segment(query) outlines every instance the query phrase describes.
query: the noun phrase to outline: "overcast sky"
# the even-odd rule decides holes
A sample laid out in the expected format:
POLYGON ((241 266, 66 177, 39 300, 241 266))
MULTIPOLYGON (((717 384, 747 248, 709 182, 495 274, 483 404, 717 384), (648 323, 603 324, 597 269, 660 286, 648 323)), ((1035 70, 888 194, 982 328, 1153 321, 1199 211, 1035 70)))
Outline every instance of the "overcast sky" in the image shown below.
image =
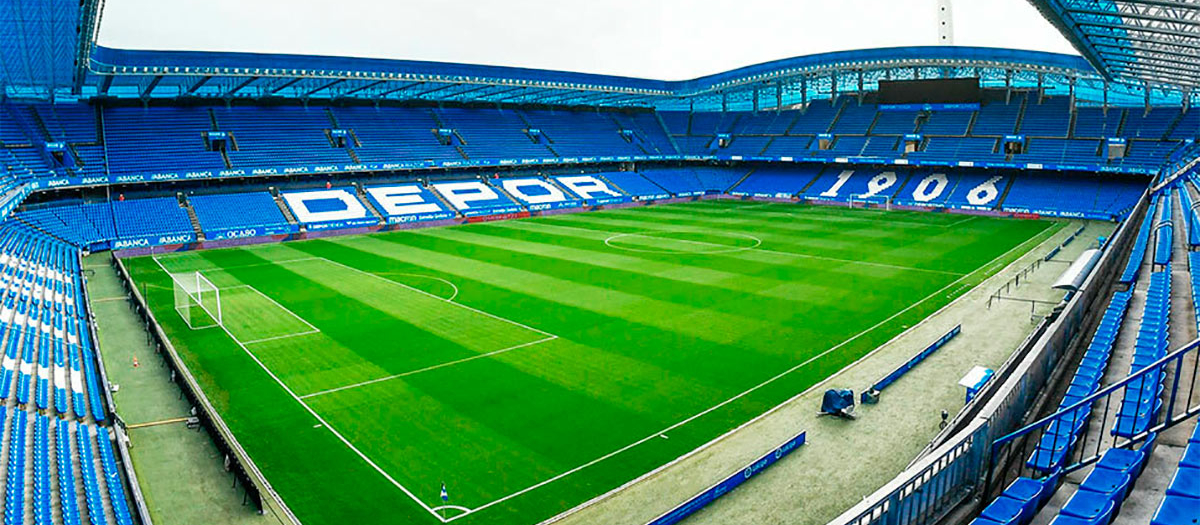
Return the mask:
MULTIPOLYGON (((936 0, 289 0, 106 0, 98 43, 112 48, 264 52, 426 60, 529 67, 673 80, 688 79, 775 59, 845 49, 936 44, 936 0)), ((1073 48, 1026 0, 956 0, 954 7, 956 45, 1007 47, 1077 54, 1073 48)))

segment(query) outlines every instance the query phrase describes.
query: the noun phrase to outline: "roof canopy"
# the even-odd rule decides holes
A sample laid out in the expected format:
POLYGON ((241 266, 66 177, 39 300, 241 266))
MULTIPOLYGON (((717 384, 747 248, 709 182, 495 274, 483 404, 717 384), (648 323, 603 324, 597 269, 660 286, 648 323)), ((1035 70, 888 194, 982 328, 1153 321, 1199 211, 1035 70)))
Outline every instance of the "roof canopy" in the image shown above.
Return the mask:
POLYGON ((1083 54, 1090 62, 1110 80, 1161 85, 1172 85, 1186 90, 1196 87, 1200 81, 1200 4, 1191 0, 1030 0, 1083 54))
MULTIPOLYGON (((1092 65, 1109 63, 1063 54, 980 47, 905 47, 832 52, 773 61, 685 81, 669 81, 509 67, 417 61, 278 54, 121 50, 94 45, 102 0, 84 0, 78 4, 39 0, 8 0, 0 9, 0 83, 5 97, 21 99, 125 98, 146 100, 199 99, 358 99, 370 101, 423 101, 500 104, 538 104, 601 107, 652 107, 662 109, 742 110, 784 107, 845 93, 875 90, 879 80, 979 77, 985 87, 1040 87, 1089 101, 1123 104, 1178 104, 1191 95, 1190 84, 1134 81, 1113 71, 1135 71, 1134 67, 1098 73, 1092 65)), ((1122 3, 1171 4, 1174 0, 1118 1, 1122 3)), ((1175 72, 1170 77, 1185 80, 1199 74, 1175 72)), ((1151 71, 1142 63, 1136 71, 1151 71)))

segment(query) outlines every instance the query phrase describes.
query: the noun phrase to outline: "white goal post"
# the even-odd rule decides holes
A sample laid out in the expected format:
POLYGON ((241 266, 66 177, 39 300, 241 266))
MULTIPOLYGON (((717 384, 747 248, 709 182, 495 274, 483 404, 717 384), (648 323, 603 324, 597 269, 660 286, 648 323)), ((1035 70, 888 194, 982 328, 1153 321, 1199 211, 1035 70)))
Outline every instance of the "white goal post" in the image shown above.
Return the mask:
POLYGON ((182 274, 172 274, 174 294, 175 309, 188 325, 192 329, 206 328, 219 325, 223 327, 222 306, 219 288, 200 272, 196 271, 182 274))
POLYGON ((851 195, 847 202, 847 206, 852 208, 857 207, 868 207, 872 204, 878 205, 886 210, 890 211, 892 207, 892 196, 880 196, 864 197, 860 195, 851 195))

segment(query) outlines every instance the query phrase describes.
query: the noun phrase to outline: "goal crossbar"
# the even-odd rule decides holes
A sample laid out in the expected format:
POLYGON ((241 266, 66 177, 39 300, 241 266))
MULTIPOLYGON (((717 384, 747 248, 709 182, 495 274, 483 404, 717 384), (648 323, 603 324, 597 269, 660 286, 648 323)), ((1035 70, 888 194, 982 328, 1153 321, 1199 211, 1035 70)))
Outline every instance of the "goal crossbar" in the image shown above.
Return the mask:
POLYGON ((175 309, 189 326, 194 329, 204 328, 217 325, 223 326, 223 316, 220 289, 208 277, 197 271, 178 275, 172 274, 175 304, 175 309))

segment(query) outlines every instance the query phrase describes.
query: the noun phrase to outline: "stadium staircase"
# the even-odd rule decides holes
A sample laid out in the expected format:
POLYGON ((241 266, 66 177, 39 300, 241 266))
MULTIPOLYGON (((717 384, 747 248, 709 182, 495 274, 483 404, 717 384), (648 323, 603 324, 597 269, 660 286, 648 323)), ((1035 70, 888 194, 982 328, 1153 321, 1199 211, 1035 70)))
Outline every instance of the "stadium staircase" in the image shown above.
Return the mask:
POLYGON ((206 238, 199 220, 194 209, 191 205, 186 196, 182 193, 178 193, 177 197, 180 207, 184 209, 186 212, 195 234, 198 241, 204 241, 206 238))
POLYGON ((846 98, 840 98, 835 100, 833 103, 837 105, 834 115, 830 122, 828 127, 823 132, 831 133, 836 127, 846 107, 849 103, 846 98))
POLYGON ((1018 110, 1013 133, 1020 134, 1022 124, 1023 124, 1025 113, 1026 108, 1030 98, 1026 96, 1021 98, 1020 106, 1018 110))
POLYGON ((386 222, 383 215, 373 204, 373 199, 370 199, 364 189, 361 183, 357 182, 352 183, 355 189, 355 194, 357 198, 370 213, 382 224, 386 222))
POLYGON ((1005 202, 1019 175, 1014 172, 1005 178, 1006 182, 1006 186, 1005 187, 993 208, 995 210, 1001 210, 1005 202))
POLYGON ((461 212, 440 194, 434 187, 430 186, 427 179, 424 184, 425 189, 435 196, 444 208, 445 209, 455 212, 456 216, 461 217, 461 212))
POLYGON ((977 110, 972 112, 972 113, 965 131, 963 136, 974 136, 973 131, 976 124, 978 120, 979 115, 979 111, 977 110))
POLYGON ((741 177, 732 185, 724 190, 725 193, 728 193, 732 191, 739 185, 752 175, 757 169, 752 169, 747 172, 741 177))
POLYGON ((598 173, 593 175, 607 184, 611 188, 615 190, 624 195, 631 195, 630 193, 613 182, 609 178, 604 176, 603 174, 598 173))
POLYGON ((675 139, 671 133, 661 115, 658 111, 653 111, 653 114, 661 129, 674 150, 673 154, 681 154, 681 151, 675 139))
POLYGON ((494 182, 494 179, 486 178, 484 180, 486 184, 511 201, 518 206, 519 206, 522 211, 528 211, 528 209, 522 200, 518 199, 510 193, 500 184, 494 182))
POLYGON ((290 209, 283 200, 277 188, 271 188, 270 192, 274 201, 290 225, 297 226, 298 230, 302 232, 306 230, 305 226, 297 221, 290 209))

